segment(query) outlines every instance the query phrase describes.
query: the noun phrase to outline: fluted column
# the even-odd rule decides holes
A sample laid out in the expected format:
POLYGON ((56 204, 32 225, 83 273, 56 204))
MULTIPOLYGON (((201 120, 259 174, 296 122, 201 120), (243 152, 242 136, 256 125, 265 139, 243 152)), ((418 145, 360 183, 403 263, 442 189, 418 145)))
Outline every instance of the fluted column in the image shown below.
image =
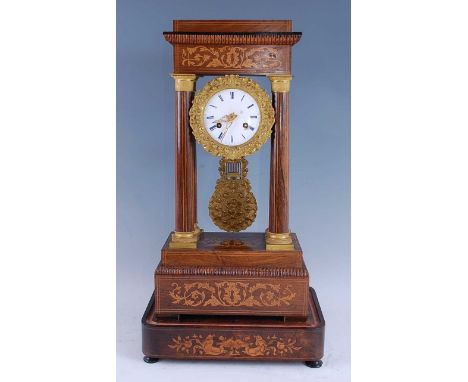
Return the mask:
POLYGON ((171 237, 170 247, 185 248, 195 248, 198 240, 199 232, 197 225, 196 198, 196 153, 195 140, 190 130, 189 113, 195 90, 197 76, 193 74, 171 74, 175 81, 175 191, 175 230, 171 237))
POLYGON ((287 75, 272 75, 267 77, 271 80, 273 106, 275 111, 275 123, 271 139, 270 180, 269 221, 269 225, 266 235, 266 247, 270 250, 288 250, 293 248, 289 227, 289 109, 289 96, 290 82, 293 76, 287 75))

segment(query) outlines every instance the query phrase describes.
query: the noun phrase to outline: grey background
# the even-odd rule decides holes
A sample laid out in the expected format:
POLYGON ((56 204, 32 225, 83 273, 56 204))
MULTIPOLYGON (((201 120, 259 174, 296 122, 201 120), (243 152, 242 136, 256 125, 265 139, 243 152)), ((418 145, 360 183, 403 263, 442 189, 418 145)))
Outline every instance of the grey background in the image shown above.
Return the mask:
MULTIPOLYGON (((117 0, 117 375, 119 381, 154 381, 158 377, 167 377, 174 381, 190 379, 199 380, 228 380, 253 378, 257 381, 312 378, 316 380, 349 381, 350 341, 350 3, 346 0, 295 1, 291 0, 179 1, 117 0), (289 364, 220 362, 163 361, 152 366, 142 362, 140 320, 153 288, 153 272, 159 260, 161 247, 174 225, 174 111, 173 80, 169 76, 172 70, 172 48, 163 38, 162 31, 171 30, 173 19, 293 19, 293 31, 303 31, 303 38, 293 49, 292 71, 294 76, 291 86, 290 105, 290 227, 299 237, 311 278, 311 284, 316 290, 327 322, 324 367, 313 370, 296 363, 289 364)), ((249 159, 249 175, 258 204, 258 219, 249 230, 264 231, 268 219, 269 143, 249 159)), ((207 205, 216 181, 218 160, 198 148, 199 224, 206 231, 217 230, 207 214, 207 205)), ((263 78, 256 77, 261 85, 269 91, 269 83, 263 78)), ((198 89, 210 78, 202 78, 198 83, 198 89)))

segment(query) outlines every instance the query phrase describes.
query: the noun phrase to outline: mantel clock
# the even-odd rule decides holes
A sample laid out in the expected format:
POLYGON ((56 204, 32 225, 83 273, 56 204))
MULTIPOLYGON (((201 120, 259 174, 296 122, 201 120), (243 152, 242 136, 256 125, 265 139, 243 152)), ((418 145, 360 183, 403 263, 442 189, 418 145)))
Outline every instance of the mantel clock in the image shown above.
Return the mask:
POLYGON ((301 37, 301 32, 292 32, 291 20, 174 20, 172 32, 164 32, 164 37, 173 46, 175 93, 175 226, 161 251, 161 260, 155 271, 155 290, 142 319, 144 361, 151 363, 161 358, 196 359, 291 361, 304 361, 309 367, 320 367, 322 363, 325 323, 315 291, 309 287, 309 277, 298 238, 289 228, 289 112, 288 108, 291 77, 291 48, 301 37), (254 221, 257 215, 257 204, 248 179, 248 158, 271 139, 269 205, 269 223, 264 232, 244 232, 254 221), (195 146, 198 142, 206 151, 219 159, 219 177, 208 205, 208 213, 214 223, 223 232, 205 232, 199 228, 197 220, 197 179, 195 146), (271 96, 251 77, 260 75, 268 77, 271 83, 271 96), (196 80, 202 76, 211 76, 210 81, 196 93, 196 80))

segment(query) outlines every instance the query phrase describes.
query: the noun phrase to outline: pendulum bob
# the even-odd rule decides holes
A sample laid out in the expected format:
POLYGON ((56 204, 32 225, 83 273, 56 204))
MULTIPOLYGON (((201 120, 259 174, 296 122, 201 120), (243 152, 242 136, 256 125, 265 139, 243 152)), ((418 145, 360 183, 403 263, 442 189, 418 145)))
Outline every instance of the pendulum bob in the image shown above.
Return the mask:
POLYGON ((238 232, 247 229, 255 221, 257 210, 257 205, 255 197, 252 192, 250 183, 247 177, 247 161, 244 157, 239 160, 228 160, 223 157, 220 161, 220 178, 217 182, 215 189, 209 203, 209 214, 214 224, 225 231, 232 232, 238 232))

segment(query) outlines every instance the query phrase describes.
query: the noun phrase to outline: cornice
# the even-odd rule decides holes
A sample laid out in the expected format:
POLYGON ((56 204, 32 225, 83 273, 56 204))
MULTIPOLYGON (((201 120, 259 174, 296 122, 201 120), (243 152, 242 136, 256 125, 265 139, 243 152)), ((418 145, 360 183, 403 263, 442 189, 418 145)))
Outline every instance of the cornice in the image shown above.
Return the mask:
POLYGON ((258 32, 246 33, 242 32, 238 33, 230 32, 231 33, 211 32, 164 32, 163 34, 166 40, 172 44, 185 44, 226 45, 287 45, 291 46, 297 43, 300 39, 302 35, 302 32, 258 32))

